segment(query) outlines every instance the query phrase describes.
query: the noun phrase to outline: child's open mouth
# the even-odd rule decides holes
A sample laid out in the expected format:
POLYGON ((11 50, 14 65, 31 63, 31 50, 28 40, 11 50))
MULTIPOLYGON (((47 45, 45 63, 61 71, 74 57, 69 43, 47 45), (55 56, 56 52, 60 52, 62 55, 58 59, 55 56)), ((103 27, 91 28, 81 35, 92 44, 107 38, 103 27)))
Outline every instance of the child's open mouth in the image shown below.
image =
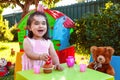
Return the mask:
POLYGON ((38 30, 39 33, 41 33, 45 30, 38 30))

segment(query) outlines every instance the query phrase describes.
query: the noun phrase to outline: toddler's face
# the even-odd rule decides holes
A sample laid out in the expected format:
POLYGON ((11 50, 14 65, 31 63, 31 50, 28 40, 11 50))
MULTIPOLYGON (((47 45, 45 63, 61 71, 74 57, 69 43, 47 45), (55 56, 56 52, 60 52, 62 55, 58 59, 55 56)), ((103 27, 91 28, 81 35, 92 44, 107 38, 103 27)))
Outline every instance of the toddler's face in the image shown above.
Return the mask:
POLYGON ((33 17, 33 19, 30 29, 33 33, 33 38, 42 38, 45 33, 46 33, 47 29, 47 25, 45 17, 40 15, 37 15, 33 17))

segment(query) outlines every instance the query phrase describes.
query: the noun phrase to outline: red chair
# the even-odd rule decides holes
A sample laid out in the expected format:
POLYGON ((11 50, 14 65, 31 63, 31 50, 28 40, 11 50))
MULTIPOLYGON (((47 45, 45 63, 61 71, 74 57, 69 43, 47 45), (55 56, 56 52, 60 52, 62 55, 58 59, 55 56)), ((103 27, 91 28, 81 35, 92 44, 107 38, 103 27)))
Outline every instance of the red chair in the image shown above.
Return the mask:
POLYGON ((59 58, 60 63, 65 63, 66 62, 66 58, 69 56, 73 56, 74 58, 75 54, 75 47, 73 46, 71 46, 67 48, 59 51, 56 51, 59 58))

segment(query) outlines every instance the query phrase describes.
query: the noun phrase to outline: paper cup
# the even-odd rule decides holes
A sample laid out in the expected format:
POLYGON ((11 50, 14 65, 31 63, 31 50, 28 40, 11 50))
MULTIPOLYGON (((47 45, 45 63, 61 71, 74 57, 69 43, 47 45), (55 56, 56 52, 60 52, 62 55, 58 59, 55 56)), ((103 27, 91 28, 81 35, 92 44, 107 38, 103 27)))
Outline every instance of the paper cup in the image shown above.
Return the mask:
POLYGON ((35 74, 39 74, 40 72, 40 66, 38 65, 34 65, 33 69, 35 74))
POLYGON ((80 72, 85 72, 87 67, 86 64, 80 64, 80 72))

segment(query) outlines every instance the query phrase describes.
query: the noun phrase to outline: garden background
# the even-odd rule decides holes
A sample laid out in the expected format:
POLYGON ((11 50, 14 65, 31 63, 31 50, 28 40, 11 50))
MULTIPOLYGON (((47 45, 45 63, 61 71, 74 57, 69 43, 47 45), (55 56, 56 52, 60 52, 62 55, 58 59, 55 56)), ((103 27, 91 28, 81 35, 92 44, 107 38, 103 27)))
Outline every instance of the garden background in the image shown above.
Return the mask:
MULTIPOLYGON (((62 12, 68 16, 75 21, 76 25, 75 29, 74 27, 74 31, 71 35, 70 40, 71 45, 74 45, 76 48, 76 63, 79 64, 81 60, 87 60, 87 64, 89 60, 89 53, 90 55, 89 49, 92 45, 101 46, 112 46, 115 50, 115 54, 113 55, 120 55, 120 15, 120 5, 118 0, 108 1, 110 0, 96 0, 98 1, 93 1, 81 3, 73 4, 73 5, 51 8, 52 9, 58 10, 62 12)), ((15 63, 17 52, 21 51, 20 50, 17 33, 18 29, 16 23, 16 22, 18 23, 20 21, 21 17, 21 13, 15 13, 13 14, 1 16, 0 21, 0 41, 1 39, 0 46, 0 58, 4 58, 8 61, 12 62, 12 64, 16 64, 15 63), (14 50, 11 50, 12 49, 14 50)), ((3 78, 0 78, 0 79, 9 80, 13 80, 14 67, 11 73, 13 75, 9 75, 3 78), (11 77, 8 77, 9 76, 11 77)))

